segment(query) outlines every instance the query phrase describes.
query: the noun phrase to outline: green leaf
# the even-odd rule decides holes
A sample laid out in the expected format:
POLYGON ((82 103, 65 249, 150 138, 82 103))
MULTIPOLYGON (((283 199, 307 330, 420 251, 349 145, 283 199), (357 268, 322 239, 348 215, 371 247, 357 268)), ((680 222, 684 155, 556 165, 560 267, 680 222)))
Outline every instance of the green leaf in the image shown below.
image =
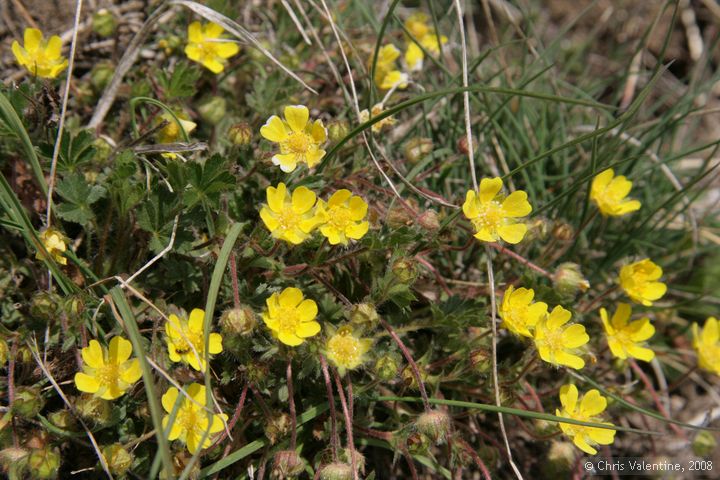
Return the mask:
POLYGON ((171 74, 168 74, 165 70, 160 70, 158 76, 158 82, 165 92, 165 96, 167 100, 190 97, 196 94, 196 85, 202 73, 200 69, 191 66, 188 62, 180 61, 175 66, 171 74))
POLYGON ((56 210, 58 216, 64 220, 86 225, 94 218, 94 214, 90 206, 105 196, 107 192, 104 187, 97 185, 89 185, 81 174, 74 173, 68 176, 57 184, 56 191, 65 201, 57 205, 56 210))
POLYGON ((196 163, 191 164, 188 169, 188 181, 191 187, 184 192, 184 201, 189 208, 199 203, 205 203, 213 207, 217 208, 219 205, 220 194, 233 188, 236 186, 236 180, 234 176, 228 172, 228 168, 225 159, 219 155, 213 155, 204 164, 196 163))
MULTIPOLYGON (((90 162, 93 158, 96 152, 94 145, 95 137, 89 130, 80 131, 77 135, 73 136, 66 130, 63 134, 60 150, 58 153, 58 161, 57 166, 58 172, 73 172, 77 171, 79 166, 90 162)), ((44 144, 41 149, 43 154, 48 158, 52 157, 54 146, 53 144, 44 144)))

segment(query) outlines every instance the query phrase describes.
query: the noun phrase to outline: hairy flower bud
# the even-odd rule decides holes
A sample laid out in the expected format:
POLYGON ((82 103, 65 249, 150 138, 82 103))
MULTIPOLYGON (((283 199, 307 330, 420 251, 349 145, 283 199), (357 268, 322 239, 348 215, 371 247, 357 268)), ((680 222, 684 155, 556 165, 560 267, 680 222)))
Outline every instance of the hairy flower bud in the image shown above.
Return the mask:
POLYGON ((100 9, 92 16, 92 31, 102 37, 109 37, 114 34, 117 26, 117 21, 112 13, 106 9, 100 9))
POLYGON ((431 138, 415 137, 406 142, 403 149, 404 155, 407 162, 413 165, 416 164, 433 150, 433 143, 431 138))
POLYGON ((451 425, 451 420, 448 414, 438 410, 433 410, 435 411, 426 412, 420 415, 416 421, 415 426, 419 432, 425 435, 436 443, 446 437, 450 431, 451 425))
POLYGON ((29 419, 33 419, 42 409, 45 403, 43 398, 39 389, 35 387, 22 386, 15 389, 15 396, 12 405, 12 410, 15 415, 29 419))
POLYGON ((32 478, 40 480, 51 479, 57 478, 57 474, 60 466, 61 460, 58 450, 47 447, 46 448, 38 449, 32 451, 28 459, 28 469, 32 478))
POLYGON ((257 319, 255 313, 250 307, 243 305, 239 306, 241 307, 225 310, 222 315, 220 321, 222 332, 226 335, 235 335, 246 336, 251 334, 257 325, 257 319))
POLYGON ((280 450, 275 455, 273 461, 272 475, 277 478, 282 479, 295 477, 301 474, 304 470, 305 464, 302 458, 293 450, 280 450))
POLYGON ((343 139, 348 135, 349 131, 349 127, 347 121, 341 120, 337 120, 329 123, 327 129, 328 127, 328 137, 330 141, 334 143, 338 142, 343 139))
POLYGON ((397 278, 400 282, 408 284, 415 280, 418 274, 415 263, 412 259, 408 258, 400 258, 393 263, 391 267, 393 273, 397 278))
POLYGON ((271 418, 265 426, 265 435, 273 446, 279 439, 289 435, 291 428, 291 417, 285 412, 277 414, 273 414, 271 418))
POLYGON ((48 418, 52 424, 63 430, 75 430, 77 423, 75 418, 70 411, 65 409, 53 412, 48 415, 48 418))
MULTIPOLYGON (((457 142, 457 146, 458 152, 466 156, 469 152, 469 146, 466 135, 461 136, 457 142)), ((472 140, 473 152, 478 152, 478 145, 477 140, 473 138, 472 140)))
POLYGON ((212 125, 217 125, 225 116, 227 112, 227 101, 224 97, 218 96, 214 96, 206 99, 198 106, 198 112, 203 120, 212 125))
POLYGON ((566 242, 571 241, 575 234, 574 230, 572 226, 564 222, 559 222, 553 226, 552 231, 552 236, 561 242, 566 242))
POLYGON ((569 297, 573 297, 580 291, 586 291, 590 286, 589 282, 586 280, 581 271, 579 265, 569 262, 559 264, 553 276, 553 282, 554 286, 560 295, 569 297))
POLYGON ((75 403, 75 408, 79 415, 85 419, 93 422, 97 425, 102 425, 106 424, 110 421, 112 414, 112 408, 109 401, 98 398, 91 394, 84 394, 76 398, 75 403))
POLYGON ((243 122, 232 125, 228 131, 227 136, 231 143, 237 146, 245 147, 249 145, 252 141, 253 137, 253 133, 251 128, 248 123, 243 122))
POLYGON ((111 62, 100 62, 94 65, 90 73, 90 83, 96 92, 101 92, 106 88, 113 76, 116 68, 111 62))
POLYGON ((48 322, 56 320, 59 307, 61 304, 61 299, 57 294, 46 292, 39 292, 32 297, 30 308, 31 315, 37 320, 41 320, 48 322))
POLYGON ((717 446, 717 442, 714 436, 711 432, 707 431, 700 431, 695 437, 692 443, 692 450, 695 455, 702 457, 706 457, 711 455, 715 450, 717 446))
POLYGON ((350 465, 343 463, 331 463, 322 468, 320 472, 320 480, 352 480, 352 470, 350 465))
POLYGON ((431 232, 437 232, 440 228, 440 223, 438 213, 434 210, 428 210, 419 215, 418 222, 421 227, 431 232))
POLYGON ((357 327, 366 331, 370 331, 376 327, 379 321, 379 317, 375 308, 372 304, 366 303, 354 304, 350 312, 350 322, 357 327))
POLYGON ((575 461, 576 449, 572 443, 564 441, 552 441, 547 456, 547 461, 543 463, 543 470, 548 478, 554 477, 561 478, 566 478, 570 475, 572 467, 575 461))
POLYGON ((386 354, 376 360, 374 367, 374 371, 378 378, 384 381, 389 381, 395 379, 399 372, 399 360, 396 355, 386 354))
POLYGON ((133 454, 129 452, 119 442, 111 445, 105 446, 102 450, 102 454, 108 466, 111 473, 117 476, 123 476, 132 465, 134 458, 133 454))
POLYGON ((4 339, 0 338, 0 368, 2 368, 7 362, 9 358, 9 348, 7 343, 4 339))

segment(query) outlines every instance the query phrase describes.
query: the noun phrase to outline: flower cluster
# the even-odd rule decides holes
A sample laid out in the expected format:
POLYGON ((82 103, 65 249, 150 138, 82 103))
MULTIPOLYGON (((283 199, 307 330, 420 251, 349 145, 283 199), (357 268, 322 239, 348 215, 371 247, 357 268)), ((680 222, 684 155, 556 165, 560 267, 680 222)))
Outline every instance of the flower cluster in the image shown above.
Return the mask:
POLYGON ((429 18, 424 12, 416 12, 406 19, 404 24, 405 28, 411 37, 407 38, 407 48, 404 57, 405 62, 410 71, 422 70, 425 55, 425 51, 434 56, 439 55, 441 48, 448 40, 446 36, 440 34, 428 24, 429 18))
MULTIPOLYGON (((563 386, 560 390, 560 398, 562 409, 556 409, 556 416, 572 419, 585 422, 600 423, 612 427, 612 423, 602 421, 599 415, 607 408, 607 400, 595 389, 590 390, 581 399, 576 385, 569 384, 563 386)), ((563 432, 572 439, 573 443, 584 452, 593 455, 598 453, 592 445, 609 445, 613 443, 616 430, 560 422, 559 426, 563 432)))
POLYGON ((303 186, 297 188, 291 193, 283 182, 276 187, 271 186, 266 189, 267 203, 260 208, 260 217, 274 238, 280 239, 294 245, 300 244, 309 237, 314 230, 318 229, 332 245, 342 244, 347 245, 350 240, 359 240, 369 231, 369 222, 363 219, 367 216, 368 205, 362 198, 345 189, 337 190, 326 202, 316 197, 315 193, 303 186))
POLYGON ((471 190, 467 192, 465 201, 462 207, 464 214, 472 223, 476 231, 475 238, 485 242, 495 242, 500 239, 512 244, 516 244, 523 240, 528 228, 524 223, 520 223, 516 219, 531 214, 532 208, 527 199, 527 194, 523 191, 516 191, 504 198, 500 194, 503 184, 502 179, 496 178, 483 178, 480 183, 478 192, 471 190))
POLYGON ((374 80, 377 86, 382 90, 389 90, 393 88, 398 88, 402 89, 406 88, 409 78, 407 74, 401 71, 396 68, 396 62, 400 55, 400 50, 392 44, 386 44, 380 48, 378 53, 374 80))
POLYGON ((305 163, 309 169, 318 164, 326 152, 321 148, 327 139, 327 131, 324 126, 322 120, 318 119, 313 122, 310 121, 308 108, 301 105, 284 107, 284 120, 275 115, 271 116, 261 128, 260 133, 262 137, 278 145, 280 152, 272 156, 272 162, 280 167, 282 171, 287 173, 294 171, 299 163, 305 163))
POLYGON ((18 63, 34 76, 42 78, 55 78, 67 68, 68 64, 68 60, 62 56, 61 52, 62 46, 62 42, 59 36, 55 35, 45 40, 43 34, 40 30, 33 28, 26 28, 24 32, 24 45, 21 47, 18 41, 13 41, 11 48, 14 55, 18 63))

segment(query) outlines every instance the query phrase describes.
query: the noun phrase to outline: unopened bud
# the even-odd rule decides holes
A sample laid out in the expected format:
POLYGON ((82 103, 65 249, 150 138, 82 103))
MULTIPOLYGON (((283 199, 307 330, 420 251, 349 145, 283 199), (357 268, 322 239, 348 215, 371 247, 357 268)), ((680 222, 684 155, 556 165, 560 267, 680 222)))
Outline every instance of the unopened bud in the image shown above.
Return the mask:
POLYGON ((30 455, 28 461, 28 469, 31 474, 31 478, 44 480, 57 478, 57 474, 60 466, 61 461, 59 453, 56 449, 47 448, 33 450, 30 455))
MULTIPOLYGON (((467 137, 468 136, 464 135, 458 139, 457 144, 457 148, 459 153, 465 155, 469 154, 469 151, 467 137)), ((478 143, 473 137, 472 144, 473 148, 473 152, 477 152, 478 148, 478 143)))
POLYGON ((237 146, 241 146, 243 147, 248 146, 252 142, 253 136, 253 132, 249 124, 243 122, 232 125, 228 131, 227 135, 230 142, 237 146))
POLYGON ((221 328, 224 334, 229 335, 235 335, 246 336, 251 334, 257 325, 257 321, 255 313, 250 307, 242 305, 241 307, 225 310, 222 315, 220 321, 221 328))
POLYGON ((394 203, 388 210, 386 216, 386 222, 390 228, 398 228, 412 225, 415 217, 408 209, 398 203, 394 203))
POLYGON ((227 110, 227 100, 223 97, 215 96, 207 99, 199 105, 198 110, 201 118, 211 125, 216 125, 225 117, 227 110))
POLYGON ((119 443, 116 443, 111 445, 107 446, 102 449, 102 454, 108 466, 111 473, 117 476, 123 476, 129 469, 131 467, 135 457, 119 443))
POLYGON ((61 299, 57 294, 46 292, 38 292, 32 298, 30 308, 31 315, 37 320, 43 320, 47 322, 56 320, 59 307, 61 304, 61 299))
POLYGON ((33 419, 42 409, 45 403, 40 391, 37 387, 33 387, 22 386, 15 389, 15 396, 12 405, 12 410, 15 415, 29 419, 33 419))
POLYGON ((574 230, 572 226, 564 222, 560 222, 553 226, 552 233, 553 237, 562 242, 567 242, 571 240, 574 236, 574 230))
POLYGON ((352 470, 350 465, 343 463, 332 463, 327 465, 321 470, 320 475, 320 480, 352 480, 352 470))
MULTIPOLYGON (((409 388, 413 390, 418 391, 419 387, 416 376, 412 368, 408 365, 401 371, 401 377, 405 385, 409 388)), ((419 372, 421 381, 426 382, 428 376, 421 365, 417 365, 419 372)))
POLYGON ((575 461, 576 450, 572 443, 564 441, 552 441, 547 456, 547 461, 543 463, 543 469, 548 478, 554 477, 561 478, 567 478, 570 474, 575 461))
POLYGON ((113 14, 108 9, 100 9, 92 16, 92 31, 102 37, 108 37, 114 34, 117 26, 117 22, 113 14))
POLYGON ((76 410, 80 416, 95 423, 97 425, 102 425, 106 424, 110 421, 112 414, 112 408, 110 402, 94 396, 90 394, 84 394, 76 398, 75 404, 76 410))
POLYGON ((692 443, 692 449, 694 454, 700 457, 706 457, 710 455, 714 452, 717 445, 717 441, 712 433, 708 431, 700 431, 696 436, 692 443))
POLYGON ((419 225, 426 230, 432 232, 437 232, 440 228, 440 224, 439 217, 438 213, 434 210, 427 210, 419 216, 418 221, 419 225))
POLYGON ((67 410, 58 410, 60 411, 53 412, 49 414, 48 418, 52 424, 63 430, 73 430, 76 428, 77 424, 75 417, 67 410))
POLYGON ((283 450, 277 452, 274 457, 273 462, 272 475, 277 478, 283 479, 296 477, 304 471, 305 464, 301 457, 293 450, 283 450))
POLYGON ((356 468, 360 473, 364 473, 365 469, 365 457, 357 450, 352 450, 348 448, 344 448, 341 453, 340 458, 346 463, 352 465, 354 461, 354 463, 356 468))
POLYGON ((393 273, 401 283, 410 283, 416 278, 418 273, 416 267, 415 262, 408 258, 400 258, 393 263, 391 267, 393 273))
POLYGON ((288 435, 291 429, 291 417, 285 412, 273 415, 266 425, 264 430, 265 435, 270 441, 271 445, 277 443, 278 440, 288 435))
MULTIPOLYGON (((184 451, 176 454, 173 458, 173 478, 177 478, 184 474, 186 468, 193 457, 184 451)), ((194 462, 192 467, 189 470, 185 477, 189 480, 197 480, 200 475, 200 462, 194 462)), ((168 480, 167 474, 165 469, 162 469, 159 478, 162 480, 168 480)))
POLYGON ((338 142, 342 140, 348 135, 349 131, 349 126, 347 121, 341 120, 337 120, 329 123, 327 129, 328 127, 328 137, 330 141, 334 143, 338 142))
POLYGON ((376 360, 374 367, 374 371, 378 378, 384 381, 389 381, 395 379, 399 372, 399 360, 396 355, 386 354, 376 360))
POLYGON ((451 420, 448 414, 438 410, 426 412, 419 416, 415 423, 416 429, 436 443, 445 438, 450 431, 451 425, 451 420))
POLYGON ((553 276, 553 284, 559 294, 563 296, 573 297, 580 291, 585 292, 590 286, 590 285, 581 272, 579 265, 569 262, 559 264, 553 276))
POLYGON ((406 142, 403 149, 405 158, 407 162, 413 165, 417 163, 426 156, 433 151, 433 143, 430 138, 416 137, 406 142))
POLYGON ((366 331, 374 329, 377 325, 379 321, 379 317, 375 308, 372 304, 366 303, 353 305, 350 315, 350 322, 360 328, 366 331))
POLYGON ((115 66, 110 62, 101 62, 94 65, 90 73, 90 82, 93 88, 96 92, 100 92, 104 90, 109 83, 113 76, 115 71, 115 66))

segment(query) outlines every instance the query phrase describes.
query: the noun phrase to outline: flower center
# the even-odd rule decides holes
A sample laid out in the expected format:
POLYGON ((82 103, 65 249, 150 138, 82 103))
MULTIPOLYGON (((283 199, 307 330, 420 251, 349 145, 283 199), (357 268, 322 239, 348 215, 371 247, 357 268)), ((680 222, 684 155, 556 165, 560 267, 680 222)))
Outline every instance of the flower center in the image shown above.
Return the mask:
POLYGON ((564 347, 563 336, 563 331, 559 329, 557 330, 545 330, 545 337, 541 341, 542 344, 548 347, 549 350, 554 353, 555 352, 562 351, 564 347))
POLYGON ((309 150, 310 144, 310 137, 303 132, 292 132, 289 136, 284 142, 286 147, 290 153, 300 154, 304 154, 309 150))
POLYGON ((475 226, 479 231, 483 229, 489 229, 491 232, 495 230, 504 223, 504 218, 501 205, 498 201, 492 201, 483 203, 479 202, 478 206, 479 210, 478 216, 472 220, 475 226))
POLYGON ((284 206, 278 216, 278 220, 281 226, 285 230, 292 230, 296 229, 300 221, 300 216, 293 210, 290 204, 284 206))
POLYGON ((349 209, 341 205, 329 208, 329 214, 328 223, 335 228, 339 230, 344 231, 347 226, 352 222, 349 209))
MULTIPOLYGON (((197 423, 197 416, 195 408, 192 406, 183 406, 177 415, 178 423, 182 426, 184 430, 188 431, 192 431, 197 423)), ((188 402, 188 400, 184 400, 184 402, 188 402)))
POLYGON ((282 331, 294 333, 296 330, 299 322, 298 321, 294 311, 290 309, 283 308, 282 307, 278 313, 279 323, 279 331, 282 331))
POLYGON ((358 343, 352 336, 345 334, 339 334, 332 338, 329 343, 329 349, 339 363, 347 365, 352 364, 357 359, 359 352, 358 343))
POLYGON ((112 385, 116 384, 119 377, 119 366, 113 363, 109 363, 98 369, 96 375, 98 380, 101 385, 112 385))
POLYGON ((197 351, 199 355, 202 355, 204 344, 201 334, 187 330, 183 331, 184 336, 182 336, 175 342, 175 351, 180 355, 193 354, 193 348, 197 351))

